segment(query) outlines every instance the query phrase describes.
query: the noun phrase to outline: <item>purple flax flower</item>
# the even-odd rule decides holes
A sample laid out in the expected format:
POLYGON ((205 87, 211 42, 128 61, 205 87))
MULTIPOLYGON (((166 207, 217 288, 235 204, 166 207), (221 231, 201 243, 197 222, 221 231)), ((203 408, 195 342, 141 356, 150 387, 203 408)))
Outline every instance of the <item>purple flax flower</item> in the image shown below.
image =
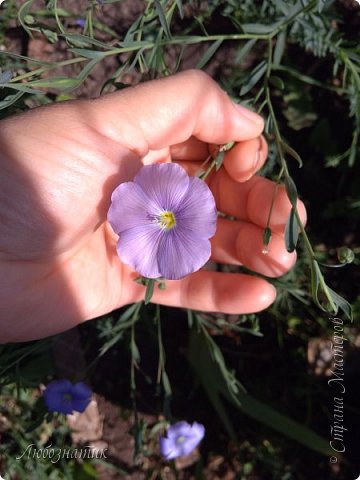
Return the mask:
POLYGON ((211 249, 209 238, 215 235, 217 214, 214 198, 205 182, 196 177, 189 177, 183 168, 173 162, 143 166, 131 182, 120 184, 114 191, 111 198, 112 202, 108 214, 108 219, 113 229, 119 236, 117 251, 122 262, 129 265, 144 277, 151 278, 163 277, 170 280, 179 279, 201 268, 210 257, 211 249))
POLYGON ((86 23, 86 19, 82 18, 77 18, 75 21, 75 25, 83 28, 84 27, 86 23))
POLYGON ((55 380, 49 383, 43 394, 45 403, 50 412, 57 412, 65 414, 70 414, 74 411, 82 412, 85 410, 91 399, 92 392, 88 386, 80 382, 73 385, 69 380, 63 379, 65 380, 55 380))
POLYGON ((187 422, 181 421, 169 427, 167 431, 166 437, 160 437, 160 450, 163 457, 167 460, 175 459, 175 458, 190 454, 197 446, 203 438, 205 434, 205 430, 204 426, 195 422, 191 425, 187 422))

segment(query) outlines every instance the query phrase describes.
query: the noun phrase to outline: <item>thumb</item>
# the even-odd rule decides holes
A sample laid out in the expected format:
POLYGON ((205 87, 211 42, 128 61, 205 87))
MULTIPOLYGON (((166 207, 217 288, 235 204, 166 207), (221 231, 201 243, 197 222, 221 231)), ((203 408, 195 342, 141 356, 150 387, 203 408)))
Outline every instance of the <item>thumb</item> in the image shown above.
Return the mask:
POLYGON ((93 122, 93 126, 105 136, 119 143, 142 157, 150 150, 157 150, 186 141, 193 136, 206 143, 223 144, 233 141, 243 141, 258 137, 263 130, 264 122, 260 116, 233 102, 221 88, 206 74, 199 70, 190 70, 168 77, 143 83, 135 87, 129 88, 98 98, 89 105, 91 111, 88 118, 93 122))

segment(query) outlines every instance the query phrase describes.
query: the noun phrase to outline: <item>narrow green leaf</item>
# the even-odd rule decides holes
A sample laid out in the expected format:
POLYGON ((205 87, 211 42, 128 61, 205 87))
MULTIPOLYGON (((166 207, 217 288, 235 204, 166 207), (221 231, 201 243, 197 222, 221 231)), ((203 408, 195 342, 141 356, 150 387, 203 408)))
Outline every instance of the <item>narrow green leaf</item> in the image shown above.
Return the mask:
POLYGON ((311 289, 312 297, 314 301, 319 308, 324 311, 326 311, 319 301, 318 297, 318 293, 320 285, 320 278, 321 272, 317 263, 315 260, 311 260, 311 265, 310 263, 311 271, 311 289))
POLYGON ((182 19, 184 18, 184 12, 182 2, 181 0, 176 0, 176 2, 178 9, 181 20, 182 19))
POLYGON ((292 208, 289 215, 285 228, 285 245, 288 252, 291 253, 296 249, 296 247, 299 235, 299 228, 295 214, 294 208, 292 208))
POLYGON ((188 309, 187 308, 187 312, 188 328, 191 329, 193 327, 194 323, 194 315, 192 310, 188 309))
POLYGON ((101 48, 105 50, 109 50, 113 48, 113 47, 108 44, 105 43, 85 35, 80 34, 66 33, 67 34, 63 34, 59 35, 60 37, 65 39, 70 43, 77 47, 81 47, 79 48, 90 46, 95 46, 101 48))
POLYGON ((283 81, 280 77, 276 76, 271 76, 269 79, 270 82, 274 87, 279 89, 280 90, 284 90, 285 86, 283 81))
POLYGON ((127 32, 124 38, 123 43, 126 44, 129 42, 133 41, 135 35, 138 29, 141 22, 141 16, 139 16, 130 27, 127 32))
POLYGON ((163 28, 167 38, 170 40, 171 38, 171 33, 163 8, 159 0, 154 0, 154 2, 155 8, 159 18, 162 28, 163 28))
POLYGON ((170 396, 172 395, 172 391, 170 382, 167 374, 165 370, 163 370, 162 373, 162 383, 166 396, 170 396))
POLYGON ((29 36, 32 37, 32 35, 31 28, 28 27, 26 19, 29 15, 30 9, 32 5, 33 1, 34 0, 27 0, 20 8, 18 12, 18 19, 20 23, 29 36))
POLYGON ((272 232, 270 228, 268 227, 266 227, 263 232, 263 242, 264 246, 268 246, 271 240, 272 234, 272 232))
POLYGON ((207 348, 206 342, 203 335, 192 329, 190 332, 190 341, 188 351, 188 359, 192 367, 204 389, 215 411, 223 423, 225 429, 233 440, 237 441, 237 436, 229 416, 220 397, 221 390, 227 387, 224 384, 224 379, 216 363, 212 358, 207 348))
POLYGON ((317 11, 319 14, 323 12, 323 10, 333 3, 333 0, 318 0, 317 3, 317 11))
POLYGON ((271 134, 273 129, 273 120, 271 116, 269 114, 266 119, 265 124, 264 130, 267 135, 271 134))
POLYGON ((296 205, 298 197, 297 189, 295 184, 293 180, 289 174, 285 179, 285 188, 289 199, 292 205, 292 206, 296 208, 296 205))
POLYGON ((278 10, 286 16, 289 15, 289 6, 286 1, 285 3, 283 0, 275 0, 276 8, 277 6, 278 10))
POLYGON ((279 26, 280 22, 276 22, 276 23, 269 25, 265 25, 253 23, 242 24, 242 28, 244 32, 244 33, 253 34, 262 34, 266 35, 271 33, 279 26))
POLYGON ((265 60, 262 60, 255 68, 250 74, 247 78, 245 82, 245 85, 242 86, 239 93, 240 96, 245 95, 255 86, 258 81, 262 78, 266 71, 267 65, 265 60))
POLYGON ((90 60, 81 71, 78 75, 77 78, 82 82, 83 82, 95 67, 101 60, 102 59, 95 59, 97 58, 90 60))
POLYGON ((37 93, 44 93, 39 90, 34 89, 27 85, 30 85, 25 83, 24 84, 20 83, 13 83, 1 84, 0 82, 0 88, 2 88, 4 87, 23 92, 24 93, 36 94, 37 93))
POLYGON ((58 35, 56 34, 57 33, 47 29, 44 29, 40 28, 41 33, 48 39, 50 43, 56 43, 57 39, 58 41, 58 35))
POLYGON ((77 55, 82 56, 82 57, 91 59, 96 58, 103 58, 104 56, 104 52, 82 48, 69 48, 69 51, 77 55))
POLYGON ((312 259, 310 264, 311 268, 311 287, 312 297, 315 303, 322 311, 326 312, 330 312, 336 314, 338 310, 338 307, 334 301, 330 292, 329 293, 329 288, 326 284, 318 263, 315 259, 312 259))
POLYGON ((255 39, 251 39, 246 42, 239 50, 236 55, 235 59, 235 63, 239 65, 242 61, 248 54, 252 49, 255 44, 256 44, 257 40, 256 37, 255 39))
POLYGON ((124 322, 128 320, 135 312, 139 307, 139 305, 138 303, 134 303, 134 304, 127 308, 125 312, 120 316, 119 321, 120 322, 124 322))
POLYGON ((155 280, 153 279, 147 279, 146 289, 145 296, 145 302, 144 300, 145 305, 149 304, 153 295, 154 290, 155 280))
POLYGON ((202 69, 210 60, 219 48, 224 40, 220 39, 214 42, 207 50, 204 54, 203 56, 197 64, 195 68, 200 69, 202 69))
POLYGON ((215 168, 217 172, 221 167, 223 163, 225 154, 225 150, 220 150, 218 154, 216 155, 215 162, 215 168))
POLYGON ((228 433, 232 432, 231 437, 235 433, 226 411, 220 397, 222 395, 247 415, 290 438, 315 451, 328 455, 331 451, 328 441, 306 427, 259 401, 247 393, 245 389, 239 387, 236 394, 229 384, 229 378, 241 387, 240 383, 227 368, 220 350, 217 353, 215 359, 212 351, 213 347, 213 339, 209 343, 203 332, 200 334, 193 330, 190 333, 190 341, 188 355, 190 363, 223 423, 228 433), (219 364, 219 355, 222 357, 219 364))
POLYGON ((282 57, 285 49, 286 41, 287 36, 286 29, 283 29, 277 37, 277 39, 274 51, 273 60, 273 64, 278 66, 281 62, 282 57))
POLYGON ((288 154, 298 162, 300 169, 303 165, 303 162, 299 154, 286 143, 285 142, 281 140, 281 144, 285 152, 286 153, 288 154))
POLYGON ((51 77, 53 78, 36 80, 28 83, 28 85, 45 88, 45 87, 50 88, 54 88, 64 90, 70 90, 75 88, 79 86, 81 82, 77 79, 64 77, 51 77))
POLYGON ((130 348, 132 359, 135 363, 139 363, 141 358, 139 350, 135 342, 136 341, 132 339, 130 343, 130 348))
POLYGON ((7 51, 2 51, 1 54, 4 55, 15 58, 23 60, 28 62, 29 63, 33 63, 39 65, 45 66, 49 66, 54 65, 54 63, 48 62, 43 61, 32 58, 22 55, 17 54, 13 52, 7 51))
POLYGON ((349 320, 353 321, 353 313, 351 304, 345 299, 329 287, 327 287, 328 291, 337 307, 346 315, 349 320))

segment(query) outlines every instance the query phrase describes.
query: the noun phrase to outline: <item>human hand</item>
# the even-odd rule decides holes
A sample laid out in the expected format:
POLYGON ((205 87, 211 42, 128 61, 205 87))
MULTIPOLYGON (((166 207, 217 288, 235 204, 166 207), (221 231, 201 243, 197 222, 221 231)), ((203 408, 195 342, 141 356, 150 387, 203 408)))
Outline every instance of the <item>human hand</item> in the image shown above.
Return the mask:
MULTIPOLYGON (((169 161, 179 162, 191 174, 195 174, 213 146, 235 141, 237 145, 225 155, 224 165, 217 174, 209 177, 209 185, 215 196, 218 210, 237 218, 236 222, 219 217, 216 235, 212 240, 212 257, 216 262, 243 265, 266 276, 275 277, 283 274, 293 266, 297 255, 287 253, 284 244, 283 231, 291 206, 282 187, 278 189, 271 219, 273 234, 269 255, 262 255, 262 237, 274 190, 274 184, 268 180, 254 175, 267 158, 267 145, 261 136, 263 120, 242 107, 237 107, 209 77, 200 71, 187 71, 168 78, 150 82, 93 100, 65 102, 38 108, 1 121, 0 140, 0 337, 2 342, 23 341, 43 337, 69 329, 81 322, 101 315, 126 304, 141 300, 144 296, 144 287, 133 281, 138 275, 118 259, 115 248, 117 239, 106 220, 111 194, 118 184, 132 179, 142 164, 169 161)), ((272 303, 276 295, 274 287, 264 279, 243 274, 214 272, 202 270, 180 280, 166 282, 166 290, 155 289, 152 301, 156 303, 208 311, 220 311, 226 313, 248 313, 262 310, 272 303)), ((305 209, 299 201, 299 211, 305 222, 305 209)))

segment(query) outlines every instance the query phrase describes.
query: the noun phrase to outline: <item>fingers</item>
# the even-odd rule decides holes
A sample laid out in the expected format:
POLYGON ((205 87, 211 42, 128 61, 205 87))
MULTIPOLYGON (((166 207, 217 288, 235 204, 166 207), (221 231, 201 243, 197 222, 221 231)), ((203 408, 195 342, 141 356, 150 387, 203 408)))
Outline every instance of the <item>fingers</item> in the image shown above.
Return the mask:
POLYGON ((198 70, 189 70, 170 77, 144 83, 100 98, 88 104, 89 113, 87 117, 96 129, 109 138, 144 156, 148 150, 159 150, 167 146, 181 143, 193 136, 206 143, 223 144, 232 141, 241 141, 257 137, 262 133, 264 122, 260 116, 232 102, 223 90, 206 74, 198 70))
MULTIPOLYGON (((273 199, 274 197, 274 203, 270 221, 270 228, 275 232, 283 234, 287 219, 291 209, 291 204, 288 198, 284 186, 278 186, 277 188, 275 183, 262 177, 254 177, 244 183, 238 183, 229 175, 225 169, 221 169, 218 173, 211 178, 209 185, 215 197, 218 210, 228 215, 233 216, 240 220, 255 224, 264 229, 267 224, 269 213, 273 199)), ((302 222, 306 223, 306 211, 303 203, 298 201, 297 206, 302 222)))
POLYGON ((241 264, 253 271, 269 277, 277 277, 283 275, 291 269, 296 261, 296 253, 288 253, 285 247, 284 238, 277 234, 273 234, 269 248, 269 253, 263 254, 263 229, 252 224, 244 222, 232 221, 219 218, 216 235, 211 239, 212 247, 212 259, 220 263, 227 263, 237 265, 241 264))
MULTIPOLYGON (((224 166, 227 172, 232 178, 238 182, 244 182, 254 175, 263 165, 266 159, 268 151, 267 144, 264 138, 261 136, 256 138, 239 142, 224 155, 224 166)), ((211 160, 216 154, 218 146, 209 145, 196 139, 195 137, 191 137, 188 141, 172 146, 170 151, 172 160, 178 162, 192 175, 200 172, 200 166, 205 171, 211 160), (204 160, 208 160, 207 164, 203 165, 204 160)))
MULTIPOLYGON (((221 312, 231 314, 240 314, 253 313, 265 309, 275 300, 276 294, 276 290, 271 284, 260 278, 242 274, 232 274, 216 272, 199 271, 181 280, 175 281, 166 281, 166 287, 163 291, 155 287, 152 302, 169 306, 187 308, 204 311, 215 312, 221 312)), ((133 282, 134 295, 131 301, 138 301, 144 298, 145 288, 133 282)))
POLYGON ((260 137, 236 144, 232 149, 225 154, 224 159, 224 166, 228 174, 237 182, 244 182, 253 176, 263 165, 267 157, 268 150, 266 141, 261 135, 260 137))
POLYGON ((209 149, 209 145, 203 142, 192 136, 187 141, 171 146, 171 156, 173 161, 196 162, 202 163, 207 159, 210 153, 209 149))

